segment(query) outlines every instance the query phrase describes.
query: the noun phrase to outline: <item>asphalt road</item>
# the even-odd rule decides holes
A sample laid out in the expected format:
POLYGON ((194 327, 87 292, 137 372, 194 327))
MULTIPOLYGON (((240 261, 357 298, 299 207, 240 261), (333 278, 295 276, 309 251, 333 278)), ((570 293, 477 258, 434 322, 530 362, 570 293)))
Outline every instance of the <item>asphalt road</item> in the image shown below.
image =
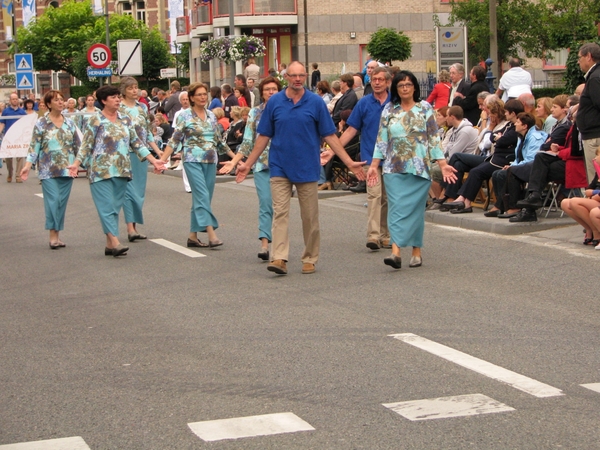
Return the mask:
MULTIPOLYGON (((55 251, 49 250, 40 187, 34 178, 21 185, 4 183, 5 169, 0 189, 0 445, 80 436, 91 450, 113 449, 600 449, 600 393, 580 385, 600 382, 600 342, 599 259, 592 248, 576 252, 483 233, 475 233, 427 224, 422 268, 395 271, 381 262, 387 251, 371 252, 365 248, 366 209, 334 198, 320 201, 322 254, 315 275, 300 274, 302 243, 297 202, 292 201, 290 275, 275 276, 257 259, 257 201, 254 189, 225 182, 217 184, 213 205, 224 247, 201 251, 206 257, 192 258, 147 240, 133 243, 127 257, 104 257, 104 238, 85 178, 75 180, 62 237, 68 247, 55 251), (206 442, 192 432, 189 423, 291 412, 315 430, 206 442), (563 395, 541 398, 389 336, 409 332, 560 390, 563 395), (480 393, 512 409, 502 412, 432 420, 408 420, 383 404, 457 396, 480 393)), ((189 224, 190 195, 185 193, 178 177, 149 175, 144 225, 138 229, 149 236, 185 245, 189 224)), ((125 224, 120 235, 126 241, 125 224)))

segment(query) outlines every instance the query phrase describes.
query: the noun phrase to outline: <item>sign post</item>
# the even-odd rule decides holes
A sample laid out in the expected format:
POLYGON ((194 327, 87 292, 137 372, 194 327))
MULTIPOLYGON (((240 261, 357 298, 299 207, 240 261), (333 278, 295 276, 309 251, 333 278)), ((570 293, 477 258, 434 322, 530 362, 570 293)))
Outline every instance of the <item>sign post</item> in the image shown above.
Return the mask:
POLYGON ((111 62, 112 56, 110 48, 103 44, 94 44, 88 49, 87 56, 88 62, 93 69, 88 69, 87 73, 89 77, 108 77, 112 76, 112 69, 108 68, 111 62))
POLYGON ((28 53, 23 53, 21 54, 15 54, 14 58, 16 75, 16 84, 17 90, 34 90, 33 63, 33 59, 32 54, 28 53))

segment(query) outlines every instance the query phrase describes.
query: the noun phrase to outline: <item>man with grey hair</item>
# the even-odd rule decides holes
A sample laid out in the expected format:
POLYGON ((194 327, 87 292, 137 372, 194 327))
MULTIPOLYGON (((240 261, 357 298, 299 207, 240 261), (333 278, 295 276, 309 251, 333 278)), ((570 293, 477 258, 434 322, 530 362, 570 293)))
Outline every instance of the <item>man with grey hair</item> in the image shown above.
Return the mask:
POLYGON ((537 117, 535 110, 536 104, 535 97, 530 93, 524 93, 520 95, 519 95, 517 99, 522 103, 524 108, 524 112, 528 113, 532 113, 533 115, 537 117))
POLYGON ((467 96, 471 85, 464 80, 464 74, 465 70, 463 65, 459 63, 454 63, 449 68, 449 72, 452 85, 448 106, 452 106, 455 97, 457 93, 461 94, 465 97, 467 96))
POLYGON ((370 78, 372 75, 374 69, 381 66, 379 62, 374 60, 372 60, 367 63, 366 68, 366 75, 365 80, 369 80, 365 84, 363 92, 363 95, 368 95, 373 93, 373 90, 371 84, 370 78))
POLYGON ((354 82, 354 86, 353 88, 358 100, 362 98, 364 94, 364 90, 362 78, 360 75, 356 74, 354 76, 353 74, 354 82))
POLYGON ((522 94, 527 93, 531 94, 532 80, 531 74, 522 68, 520 58, 516 57, 512 57, 509 61, 510 68, 501 78, 499 82, 499 86, 495 94, 502 97, 500 98, 505 102, 510 98, 517 98, 522 94))
POLYGON ((255 107, 260 105, 261 99, 261 97, 258 89, 255 85, 255 80, 252 78, 248 78, 247 81, 247 89, 250 91, 252 103, 251 107, 255 107))
POLYGON ((593 162, 597 151, 600 146, 600 71, 598 62, 600 62, 600 46, 595 43, 586 43, 580 47, 578 54, 578 60, 580 68, 585 75, 585 86, 580 96, 580 100, 576 118, 576 123, 583 142, 584 156, 588 181, 590 184, 594 177, 595 173, 593 162))
POLYGON ((337 103, 337 101, 341 98, 342 94, 341 89, 341 85, 339 80, 334 80, 331 85, 331 90, 334 95, 330 101, 327 106, 327 108, 330 114, 332 114, 334 108, 337 103))

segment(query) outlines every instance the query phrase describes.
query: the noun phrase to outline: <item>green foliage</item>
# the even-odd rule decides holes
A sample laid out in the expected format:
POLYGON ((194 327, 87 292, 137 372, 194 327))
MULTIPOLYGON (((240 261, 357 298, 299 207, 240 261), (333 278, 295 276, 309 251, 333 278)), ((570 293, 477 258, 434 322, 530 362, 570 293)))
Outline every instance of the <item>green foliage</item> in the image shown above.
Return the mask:
MULTIPOLYGON (((27 27, 20 28, 17 33, 20 51, 32 53, 36 70, 63 70, 81 80, 89 90, 98 87, 98 81, 90 81, 87 76, 87 49, 95 43, 106 42, 105 18, 93 16, 90 0, 79 1, 67 0, 58 8, 50 8, 27 27)), ((138 39, 142 40, 143 77, 150 79, 159 79, 160 69, 170 67, 174 64, 169 45, 163 38, 157 27, 149 29, 145 23, 135 20, 130 15, 111 14, 109 18, 110 46, 114 61, 117 59, 117 40, 138 39)))
POLYGON ((570 94, 574 92, 576 88, 579 84, 584 83, 584 74, 579 67, 578 58, 578 49, 585 43, 594 42, 600 45, 600 39, 597 35, 595 38, 584 41, 576 42, 572 42, 566 65, 565 82, 566 82, 565 91, 570 94))
POLYGON ((536 99, 543 97, 548 97, 553 98, 558 95, 567 93, 569 94, 573 92, 564 89, 566 88, 533 88, 532 93, 536 99))
POLYGON ((94 89, 90 89, 89 87, 85 86, 71 86, 70 89, 70 93, 71 97, 77 99, 80 97, 84 97, 92 93, 94 89))
POLYGON ((176 66, 179 70, 185 72, 189 71, 189 54, 191 43, 183 43, 179 45, 179 51, 175 54, 176 66))
POLYGON ((410 38, 401 32, 397 32, 392 28, 380 28, 373 33, 367 46, 367 50, 373 59, 383 62, 404 61, 410 58, 411 54, 411 43, 410 38))
POLYGON ((478 60, 483 60, 490 56, 496 61, 506 61, 511 56, 523 53, 527 57, 536 57, 541 58, 555 50, 569 47, 571 42, 590 39, 598 33, 594 21, 600 14, 600 0, 541 0, 535 3, 528 0, 497 0, 497 17, 498 55, 489 55, 489 0, 468 0, 462 1, 452 0, 452 10, 449 20, 449 25, 466 24, 468 32, 469 54, 478 60))

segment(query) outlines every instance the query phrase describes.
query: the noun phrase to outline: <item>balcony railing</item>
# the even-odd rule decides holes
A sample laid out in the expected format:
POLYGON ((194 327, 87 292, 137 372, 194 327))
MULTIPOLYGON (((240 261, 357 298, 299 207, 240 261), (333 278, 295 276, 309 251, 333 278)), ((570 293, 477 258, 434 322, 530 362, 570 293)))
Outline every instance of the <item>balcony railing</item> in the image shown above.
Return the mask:
MULTIPOLYGON (((234 15, 279 15, 286 14, 293 15, 297 14, 297 0, 234 0, 234 15)), ((229 16, 229 0, 213 0, 214 10, 214 17, 220 17, 229 16)))
POLYGON ((213 10, 209 4, 202 5, 201 5, 191 11, 192 27, 212 24, 211 10, 213 10))

